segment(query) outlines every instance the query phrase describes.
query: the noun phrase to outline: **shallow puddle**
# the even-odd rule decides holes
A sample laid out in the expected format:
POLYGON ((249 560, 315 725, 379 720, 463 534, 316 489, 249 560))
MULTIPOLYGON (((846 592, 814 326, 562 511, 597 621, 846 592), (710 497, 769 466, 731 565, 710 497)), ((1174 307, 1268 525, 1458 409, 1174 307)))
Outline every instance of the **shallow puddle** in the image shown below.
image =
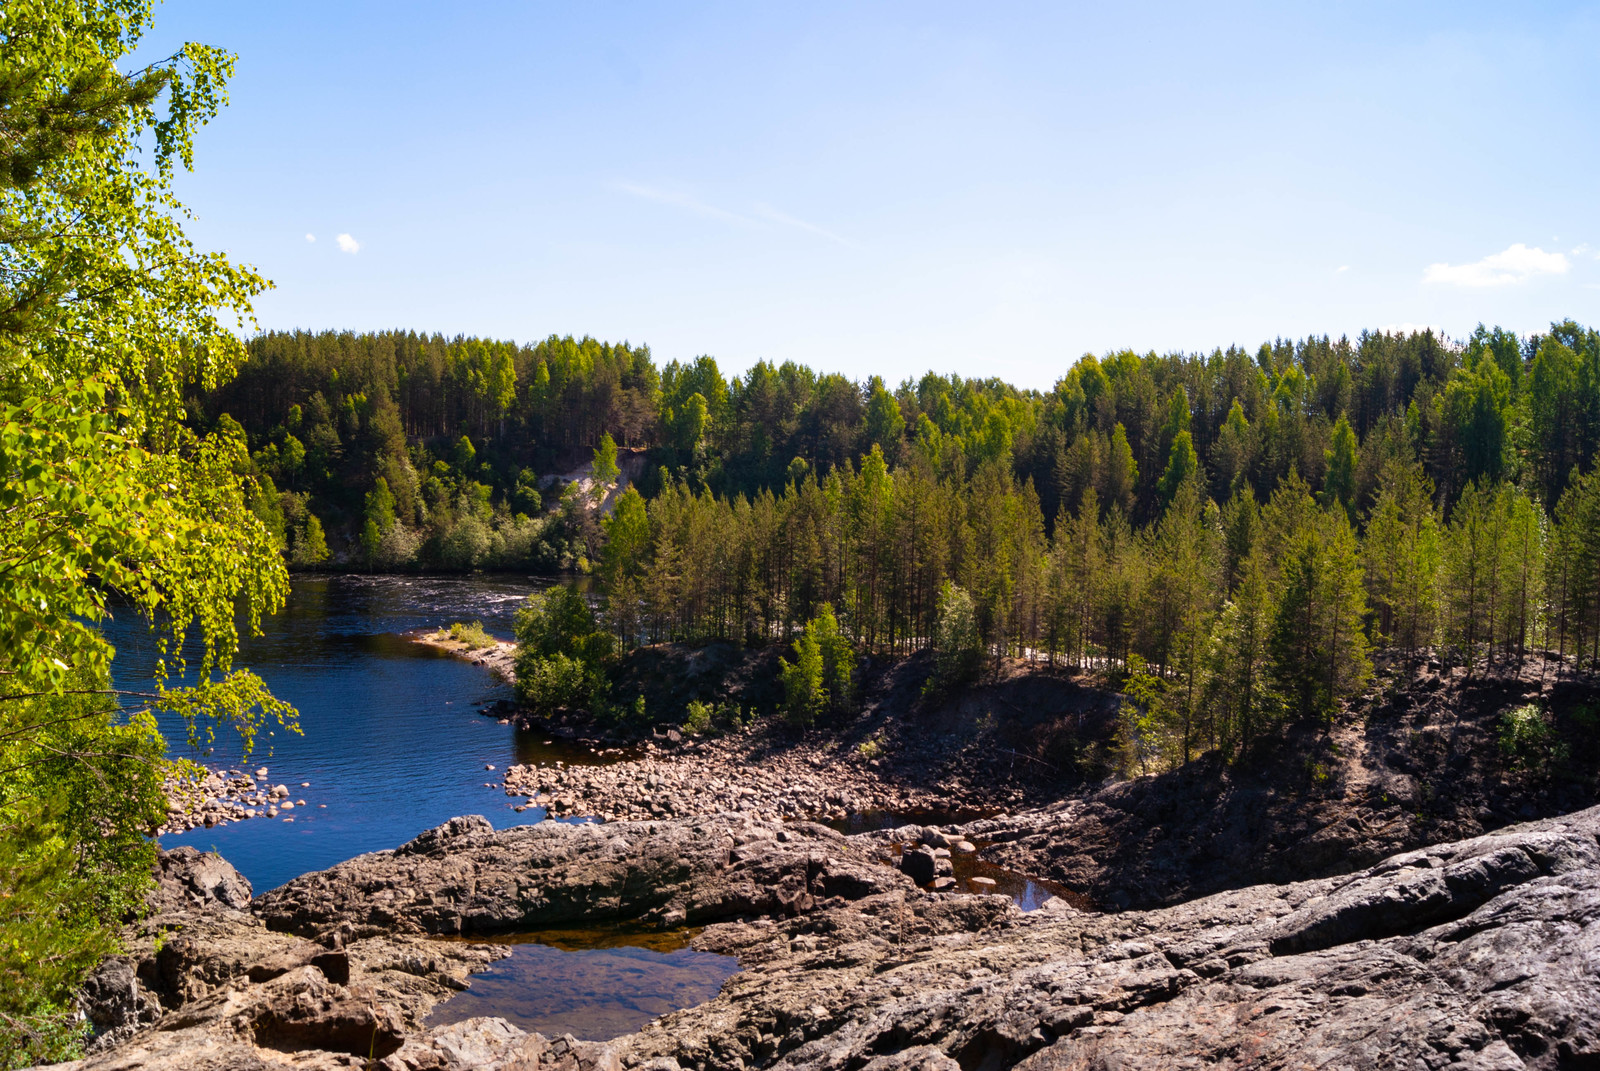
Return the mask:
MULTIPOLYGON (((951 853, 952 875, 956 884, 945 891, 966 894, 997 894, 1009 896, 1024 913, 1037 910, 1053 897, 1059 897, 1078 910, 1095 911, 1094 903, 1086 896, 1051 881, 1033 878, 981 860, 976 852, 953 852, 951 853)), ((898 867, 900 858, 906 846, 898 841, 888 844, 890 857, 883 860, 886 864, 898 867)))
POLYGON ((686 947, 697 931, 637 932, 587 929, 543 932, 472 941, 513 945, 512 954, 471 977, 469 989, 436 1006, 425 1021, 428 1026, 445 1025, 478 1016, 499 1016, 523 1029, 551 1036, 569 1033, 582 1040, 605 1040, 637 1031, 654 1018, 710 1000, 739 966, 734 957, 696 951, 686 947))

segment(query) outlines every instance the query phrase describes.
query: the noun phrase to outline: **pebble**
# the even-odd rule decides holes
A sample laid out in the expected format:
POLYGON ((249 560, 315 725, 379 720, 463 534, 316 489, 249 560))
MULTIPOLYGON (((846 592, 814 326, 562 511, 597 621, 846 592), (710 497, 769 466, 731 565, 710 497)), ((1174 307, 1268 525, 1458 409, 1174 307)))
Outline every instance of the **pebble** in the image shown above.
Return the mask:
POLYGON ((983 876, 975 876, 968 879, 968 885, 981 888, 994 888, 998 883, 995 879, 983 876))
POLYGON ((806 748, 752 762, 736 740, 727 739, 695 742, 696 748, 673 751, 647 747, 645 756, 605 765, 575 765, 561 761, 508 767, 504 781, 505 792, 546 808, 550 817, 600 816, 608 820, 645 820, 675 816, 740 812, 771 818, 839 820, 861 811, 949 811, 954 801, 890 781, 853 759, 827 748, 806 748))

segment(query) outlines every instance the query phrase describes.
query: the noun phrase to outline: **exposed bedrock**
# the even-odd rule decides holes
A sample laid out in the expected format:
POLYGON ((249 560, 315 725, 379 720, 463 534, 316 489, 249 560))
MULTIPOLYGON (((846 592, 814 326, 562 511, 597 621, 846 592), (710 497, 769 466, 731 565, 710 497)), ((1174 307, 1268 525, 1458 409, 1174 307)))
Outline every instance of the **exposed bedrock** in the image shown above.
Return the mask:
POLYGON ((497 831, 481 816, 458 817, 395 850, 363 855, 322 872, 304 876, 256 900, 254 911, 270 929, 318 938, 337 933, 348 939, 387 933, 494 934, 569 923, 626 920, 665 925, 706 923, 743 915, 792 915, 834 897, 851 900, 905 886, 910 882, 834 831, 812 824, 784 825, 737 815, 723 815, 691 820, 594 824, 543 823, 497 831))
MULTIPOLYGON (((630 1040, 630 1053, 672 1057, 684 1065, 831 1068, 920 1068, 1419 1067, 1566 1067, 1600 1059, 1600 810, 1402 855, 1345 878, 1237 890, 1165 909, 1109 915, 1045 911, 997 918, 985 927, 896 943, 892 925, 846 924, 830 935, 835 916, 787 922, 790 951, 730 980, 717 1000, 674 1016, 630 1040)), ((733 927, 719 927, 716 939, 731 948, 733 927)))
POLYGON ((1600 808, 1400 855, 1348 876, 1240 889, 1165 908, 1110 914, 1079 913, 1058 900, 1026 916, 1004 897, 931 894, 871 858, 867 842, 808 828, 786 830, 728 819, 498 831, 461 819, 393 852, 363 857, 254 901, 261 919, 218 904, 186 909, 260 940, 263 971, 214 933, 197 931, 183 961, 192 989, 130 1039, 88 1061, 85 1068, 298 1067, 378 1066, 393 1071, 475 1068, 785 1068, 908 1071, 1182 1068, 1549 1068, 1600 1065, 1600 808), (639 1033, 601 1044, 539 1037, 489 1018, 424 1031, 418 1011, 494 953, 478 945, 376 933, 380 927, 422 933, 628 918, 711 919, 696 947, 739 955, 742 968, 712 1001, 661 1018, 639 1033), (344 935, 348 974, 341 983, 314 960, 344 935))

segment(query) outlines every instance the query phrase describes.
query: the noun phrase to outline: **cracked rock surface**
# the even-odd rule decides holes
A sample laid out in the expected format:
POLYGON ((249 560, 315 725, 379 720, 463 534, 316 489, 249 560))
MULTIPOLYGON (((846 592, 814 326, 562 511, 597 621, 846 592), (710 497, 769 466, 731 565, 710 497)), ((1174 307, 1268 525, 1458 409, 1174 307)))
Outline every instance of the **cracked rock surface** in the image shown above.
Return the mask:
POLYGON ((1400 855, 1342 877, 1239 889, 1159 909, 1111 914, 1078 912, 1058 899, 1027 915, 1003 897, 939 895, 920 890, 849 839, 812 827, 775 827, 735 816, 551 831, 548 825, 496 832, 461 818, 394 851, 363 857, 253 901, 249 914, 217 903, 183 908, 214 928, 179 960, 191 990, 81 1067, 358 1067, 370 1060, 389 1071, 459 1068, 799 1068, 901 1071, 1188 1068, 1566 1068, 1600 1063, 1600 807, 1400 855), (712 1001, 662 1017, 638 1033, 599 1044, 525 1033, 495 1018, 421 1030, 419 1010, 450 988, 442 982, 487 963, 494 950, 417 936, 581 919, 676 921, 723 918, 700 933, 696 948, 739 955, 742 968, 712 1001), (224 929, 261 944, 255 952, 222 940, 224 929), (347 981, 336 981, 341 963, 305 957, 345 952, 347 981), (461 958, 422 963, 423 950, 451 950, 461 958))

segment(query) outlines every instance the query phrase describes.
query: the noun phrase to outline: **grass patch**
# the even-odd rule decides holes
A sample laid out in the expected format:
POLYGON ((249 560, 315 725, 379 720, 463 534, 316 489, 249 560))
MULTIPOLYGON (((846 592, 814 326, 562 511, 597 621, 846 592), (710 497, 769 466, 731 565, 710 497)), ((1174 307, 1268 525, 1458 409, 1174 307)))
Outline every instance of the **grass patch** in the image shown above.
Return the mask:
POLYGON ((450 625, 446 631, 450 640, 462 643, 472 650, 488 649, 497 646, 498 641, 486 632, 481 621, 476 621, 469 623, 457 622, 450 625))

